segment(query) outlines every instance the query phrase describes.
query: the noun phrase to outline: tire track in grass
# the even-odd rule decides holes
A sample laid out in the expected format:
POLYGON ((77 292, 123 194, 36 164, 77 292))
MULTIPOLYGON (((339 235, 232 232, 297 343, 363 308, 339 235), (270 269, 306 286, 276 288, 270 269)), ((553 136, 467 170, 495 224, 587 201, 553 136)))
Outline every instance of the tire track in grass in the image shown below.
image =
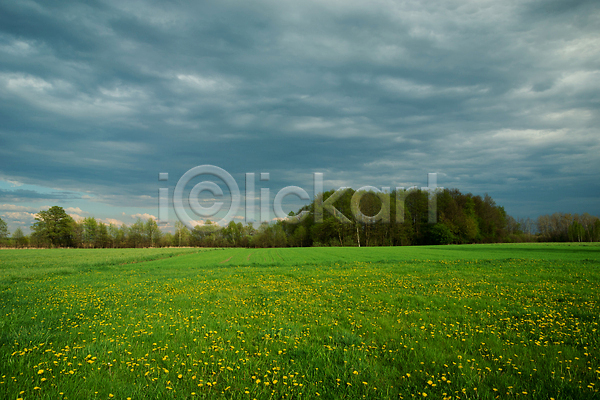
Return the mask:
POLYGON ((141 259, 120 263, 117 265, 121 266, 131 264, 135 264, 155 261, 167 259, 190 254, 196 254, 201 252, 199 251, 195 252, 197 253, 176 253, 172 254, 160 255, 156 258, 153 258, 152 256, 147 259, 141 259))
POLYGON ((221 264, 225 263, 229 261, 234 257, 232 256, 227 259, 220 262, 220 264, 221 264))
POLYGON ((255 252, 250 252, 247 257, 247 261, 251 261, 250 260, 251 255, 255 252))

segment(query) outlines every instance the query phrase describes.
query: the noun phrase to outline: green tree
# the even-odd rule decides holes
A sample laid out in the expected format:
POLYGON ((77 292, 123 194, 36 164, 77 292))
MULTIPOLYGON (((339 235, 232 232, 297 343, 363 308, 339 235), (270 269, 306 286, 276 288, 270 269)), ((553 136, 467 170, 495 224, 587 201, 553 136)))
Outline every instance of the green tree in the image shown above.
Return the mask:
MULTIPOLYGON (((454 237, 454 243, 471 243, 477 240, 479 234, 479 230, 475 210, 475 202, 471 194, 464 195, 456 189, 445 189, 437 194, 438 217, 439 221, 449 228, 454 237)), ((437 239, 431 238, 432 242, 436 242, 437 239)), ((434 234, 431 229, 429 234, 434 234)))
POLYGON ((73 244, 73 220, 65 211, 62 207, 54 206, 47 210, 38 212, 36 218, 37 222, 34 223, 31 228, 35 235, 42 243, 46 243, 53 247, 71 247, 73 244))
POLYGON ((6 222, 0 218, 0 243, 4 242, 8 237, 9 235, 9 231, 6 222))
POLYGON ((84 219, 83 224, 84 231, 83 232, 83 242, 84 246, 89 248, 98 247, 97 245, 98 227, 98 223, 94 217, 88 217, 84 219))
POLYGON ((503 207, 497 206, 494 200, 486 193, 484 199, 479 196, 473 197, 475 211, 478 224, 478 229, 481 236, 481 240, 485 242, 495 242, 502 241, 507 223, 506 218, 506 213, 503 207))
POLYGON ((426 192, 416 189, 409 189, 405 199, 405 212, 406 216, 405 221, 408 220, 413 232, 413 239, 416 244, 424 244, 427 240, 426 236, 428 224, 428 195, 426 192))
POLYGON ((179 221, 175 221, 175 234, 173 239, 174 241, 172 244, 179 247, 184 246, 189 246, 190 232, 186 225, 179 221))
POLYGON ((294 232, 291 236, 290 241, 291 245, 293 246, 300 247, 304 247, 307 239, 308 233, 306 229, 303 225, 300 225, 294 232))
POLYGON ((149 217, 144 226, 144 234, 146 245, 149 245, 151 247, 155 247, 159 243, 161 236, 162 232, 161 232, 155 219, 149 217))
POLYGON ((25 247, 26 246, 28 241, 21 228, 17 228, 13 233, 12 236, 13 246, 19 248, 25 247))
POLYGON ((166 232, 162 234, 161 239, 159 243, 159 247, 171 247, 176 245, 177 241, 176 236, 174 235, 170 232, 166 232))
POLYGON ((118 230, 117 234, 115 238, 116 246, 121 248, 129 246, 128 245, 130 230, 130 229, 126 224, 122 224, 118 229, 118 230))
POLYGON ((135 248, 144 246, 144 225, 143 221, 139 218, 137 218, 136 222, 129 227, 127 231, 128 246, 135 248))
POLYGON ((255 247, 287 247, 287 237, 284 231, 283 226, 283 222, 279 221, 271 226, 268 222, 263 222, 260 226, 257 232, 253 238, 252 243, 255 247))
POLYGON ((234 221, 230 221, 226 227, 222 229, 221 233, 224 239, 228 246, 236 247, 240 246, 242 237, 243 229, 243 225, 240 223, 236 224, 234 221))
POLYGON ((569 241, 574 242, 580 242, 584 240, 585 230, 584 226, 576 220, 575 220, 568 229, 568 233, 569 241))
POLYGON ((81 222, 73 221, 72 225, 73 231, 73 247, 75 247, 79 248, 84 246, 83 242, 84 238, 84 222, 83 220, 79 221, 81 222))
POLYGON ((114 223, 110 223, 108 227, 108 238, 110 242, 112 248, 115 248, 122 240, 122 238, 120 234, 121 233, 119 229, 114 223))
POLYGON ((99 222, 97 227, 96 244, 95 246, 98 248, 107 248, 111 245, 109 244, 111 243, 107 225, 101 222, 99 222))
POLYGON ((217 247, 221 245, 221 238, 220 231, 223 229, 215 223, 213 223, 208 219, 204 224, 200 225, 196 225, 191 232, 191 237, 190 239, 193 245, 203 247, 217 247))
POLYGON ((453 243, 455 238, 451 230, 447 226, 442 223, 436 223, 431 229, 430 233, 430 237, 433 241, 433 244, 440 244, 444 245, 453 243))
POLYGON ((591 232, 590 237, 591 235, 591 241, 596 242, 600 241, 600 219, 596 219, 593 224, 591 228, 591 232))

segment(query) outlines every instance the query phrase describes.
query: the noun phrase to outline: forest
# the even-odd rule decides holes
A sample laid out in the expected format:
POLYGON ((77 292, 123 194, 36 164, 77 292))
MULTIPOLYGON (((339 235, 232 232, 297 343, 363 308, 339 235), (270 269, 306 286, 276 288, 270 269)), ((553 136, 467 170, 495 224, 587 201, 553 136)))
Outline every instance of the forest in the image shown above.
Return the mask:
POLYGON ((19 227, 11 235, 5 222, 0 218, 0 246, 22 248, 26 247, 47 248, 63 247, 98 248, 187 247, 288 247, 335 246, 396 246, 483 243, 548 242, 600 242, 600 218, 585 213, 580 215, 561 213, 540 216, 536 219, 514 219, 488 195, 484 196, 465 194, 456 189, 441 190, 432 195, 417 189, 404 192, 378 193, 371 192, 357 193, 352 188, 344 191, 329 191, 321 194, 311 203, 290 214, 288 219, 257 225, 231 222, 224 228, 208 220, 190 229, 180 222, 175 223, 174 232, 162 232, 155 219, 139 220, 130 225, 105 224, 91 216, 75 222, 59 205, 38 212, 30 234, 26 236, 19 227))

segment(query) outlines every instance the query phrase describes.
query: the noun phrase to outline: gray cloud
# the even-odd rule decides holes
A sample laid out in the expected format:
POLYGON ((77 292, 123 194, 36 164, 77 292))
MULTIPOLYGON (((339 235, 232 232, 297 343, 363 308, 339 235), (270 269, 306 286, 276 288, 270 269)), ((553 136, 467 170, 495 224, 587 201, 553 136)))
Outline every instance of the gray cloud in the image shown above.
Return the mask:
MULTIPOLYGON (((325 171, 326 185, 424 186, 427 172, 440 172, 439 184, 478 194, 489 193, 512 214, 523 216, 558 211, 599 213, 600 182, 593 176, 600 166, 600 143, 597 93, 600 88, 599 4, 591 1, 501 2, 306 2, 203 2, 193 5, 152 2, 29 2, 0 4, 0 174, 14 180, 77 192, 90 192, 103 201, 118 206, 155 207, 158 172, 170 172, 172 185, 190 167, 209 163, 227 169, 242 187, 244 172, 270 172, 272 190, 288 185, 310 186, 312 172, 325 171)), ((33 198, 37 194, 1 191, 0 198, 33 198)))
POLYGON ((17 189, 15 190, 8 190, 0 189, 0 199, 10 201, 19 201, 35 199, 65 200, 80 199, 81 195, 71 192, 59 192, 57 191, 49 193, 42 193, 32 190, 17 189))

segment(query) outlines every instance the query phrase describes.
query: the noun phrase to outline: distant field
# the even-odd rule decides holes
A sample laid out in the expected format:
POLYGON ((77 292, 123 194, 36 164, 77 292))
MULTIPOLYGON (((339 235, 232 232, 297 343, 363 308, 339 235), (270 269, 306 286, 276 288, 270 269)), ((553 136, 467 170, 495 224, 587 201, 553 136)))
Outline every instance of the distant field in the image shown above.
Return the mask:
POLYGON ((0 250, 0 399, 177 399, 216 398, 239 399, 302 398, 353 399, 357 398, 512 399, 600 399, 600 291, 600 246, 593 244, 528 244, 504 245, 355 248, 216 249, 0 250))
POLYGON ((186 248, 178 249, 171 248, 169 249, 40 249, 0 250, 0 284, 22 279, 30 279, 55 274, 67 274, 92 270, 96 270, 108 267, 145 261, 149 261, 172 257, 183 254, 196 253, 203 250, 186 248))

